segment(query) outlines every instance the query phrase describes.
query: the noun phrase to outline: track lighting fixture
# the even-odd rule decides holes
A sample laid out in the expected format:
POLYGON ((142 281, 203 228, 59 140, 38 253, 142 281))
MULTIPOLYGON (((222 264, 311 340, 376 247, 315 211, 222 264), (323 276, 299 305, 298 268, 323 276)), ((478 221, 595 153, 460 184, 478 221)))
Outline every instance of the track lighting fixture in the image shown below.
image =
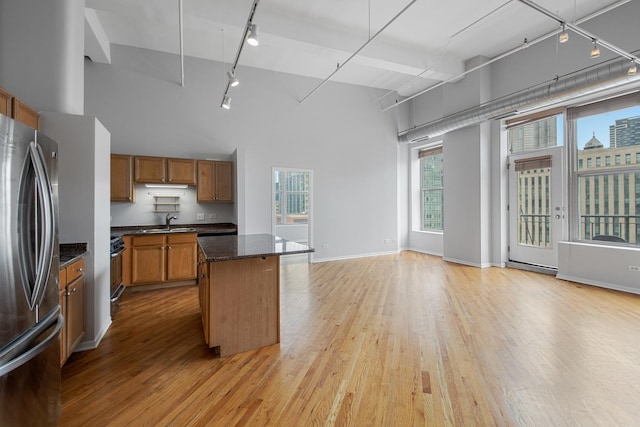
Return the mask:
POLYGON ((631 59, 631 63, 628 69, 627 74, 630 76, 636 75, 637 71, 637 68, 636 63, 634 59, 631 59))
POLYGON ((231 97, 230 97, 227 95, 225 95, 221 107, 228 110, 230 109, 231 97))
POLYGON ((239 80, 235 77, 234 73, 230 70, 226 72, 229 80, 229 84, 231 87, 235 87, 239 85, 239 80))
POLYGON ((251 24, 249 28, 249 30, 246 41, 249 45, 254 46, 258 46, 259 44, 258 27, 256 24, 251 24))
POLYGON ((565 23, 562 23, 562 30, 559 36, 559 43, 565 43, 568 41, 569 37, 569 35, 567 31, 566 32, 566 27, 565 23))
POLYGON ((593 59, 597 58, 600 56, 600 52, 599 48, 597 44, 597 40, 594 38, 593 40, 592 38, 593 43, 593 47, 591 51, 590 56, 593 59))

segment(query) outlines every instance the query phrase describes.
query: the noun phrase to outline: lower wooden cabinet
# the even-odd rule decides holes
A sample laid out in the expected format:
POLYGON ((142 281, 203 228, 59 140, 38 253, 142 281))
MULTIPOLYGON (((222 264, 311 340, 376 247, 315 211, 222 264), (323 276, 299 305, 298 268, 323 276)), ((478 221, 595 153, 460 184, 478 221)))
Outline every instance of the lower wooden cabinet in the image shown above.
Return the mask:
POLYGON ((84 274, 85 260, 82 258, 60 271, 60 304, 65 323, 60 336, 60 364, 62 366, 81 341, 85 333, 85 278, 84 274))
POLYGON ((168 234, 157 234, 150 236, 125 236, 125 246, 129 249, 125 254, 126 258, 128 253, 130 258, 123 261, 123 278, 125 285, 139 285, 191 280, 197 279, 197 233, 178 233, 168 234))

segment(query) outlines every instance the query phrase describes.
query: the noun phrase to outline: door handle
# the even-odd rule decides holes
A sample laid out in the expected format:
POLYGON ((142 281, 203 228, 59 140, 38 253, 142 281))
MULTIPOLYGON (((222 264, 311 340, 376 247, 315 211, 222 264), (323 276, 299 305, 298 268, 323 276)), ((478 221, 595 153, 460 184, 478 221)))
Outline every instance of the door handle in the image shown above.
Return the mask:
POLYGON ((63 317, 60 313, 60 308, 59 306, 48 315, 40 322, 27 331, 28 332, 19 338, 7 349, 2 351, 0 355, 0 360, 13 354, 20 353, 15 357, 4 364, 0 366, 0 377, 14 370, 28 362, 44 351, 49 344, 56 338, 64 325, 64 321, 63 317), (44 331, 54 324, 54 322, 57 322, 55 329, 43 340, 35 346, 26 352, 22 353, 22 351, 38 338, 44 331))

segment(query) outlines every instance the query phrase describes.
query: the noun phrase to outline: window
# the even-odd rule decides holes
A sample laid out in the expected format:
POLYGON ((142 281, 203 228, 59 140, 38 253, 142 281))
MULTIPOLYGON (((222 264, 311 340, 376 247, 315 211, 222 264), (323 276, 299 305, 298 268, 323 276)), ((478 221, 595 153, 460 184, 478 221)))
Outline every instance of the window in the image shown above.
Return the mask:
POLYGON ((421 197, 422 201, 421 222, 421 229, 428 231, 443 231, 443 165, 442 146, 434 148, 426 149, 419 151, 421 177, 421 197))
POLYGON ((573 177, 577 190, 574 200, 577 215, 572 224, 573 238, 579 240, 590 240, 623 243, 640 246, 640 160, 640 96, 634 94, 571 109, 568 114, 571 119, 569 125, 574 127, 575 140, 571 141, 575 155, 573 177), (600 160, 603 155, 606 163, 602 166, 600 160), (591 161, 594 156, 596 160, 594 167, 591 161), (632 159, 635 154, 636 162, 632 164, 632 159), (615 162, 611 166, 611 156, 615 162))
POLYGON ((310 174, 306 172, 282 171, 276 171, 275 182, 275 203, 276 225, 308 224, 309 200, 309 184, 310 174))

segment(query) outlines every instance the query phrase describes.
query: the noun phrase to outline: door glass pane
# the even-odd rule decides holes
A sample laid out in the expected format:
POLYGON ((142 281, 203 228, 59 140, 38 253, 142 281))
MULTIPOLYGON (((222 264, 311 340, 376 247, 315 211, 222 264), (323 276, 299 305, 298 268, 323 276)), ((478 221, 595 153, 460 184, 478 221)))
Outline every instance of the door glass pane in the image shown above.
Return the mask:
POLYGON ((286 216, 284 220, 284 224, 308 224, 309 194, 309 172, 287 172, 285 180, 286 206, 286 216))
POLYGON ((543 168, 523 170, 517 172, 518 194, 517 198, 518 238, 518 244, 546 248, 551 248, 550 197, 550 167, 543 168))
POLYGON ((282 196, 283 188, 282 184, 284 180, 284 172, 280 171, 274 171, 275 197, 275 221, 276 225, 280 225, 283 223, 282 210, 282 196))

